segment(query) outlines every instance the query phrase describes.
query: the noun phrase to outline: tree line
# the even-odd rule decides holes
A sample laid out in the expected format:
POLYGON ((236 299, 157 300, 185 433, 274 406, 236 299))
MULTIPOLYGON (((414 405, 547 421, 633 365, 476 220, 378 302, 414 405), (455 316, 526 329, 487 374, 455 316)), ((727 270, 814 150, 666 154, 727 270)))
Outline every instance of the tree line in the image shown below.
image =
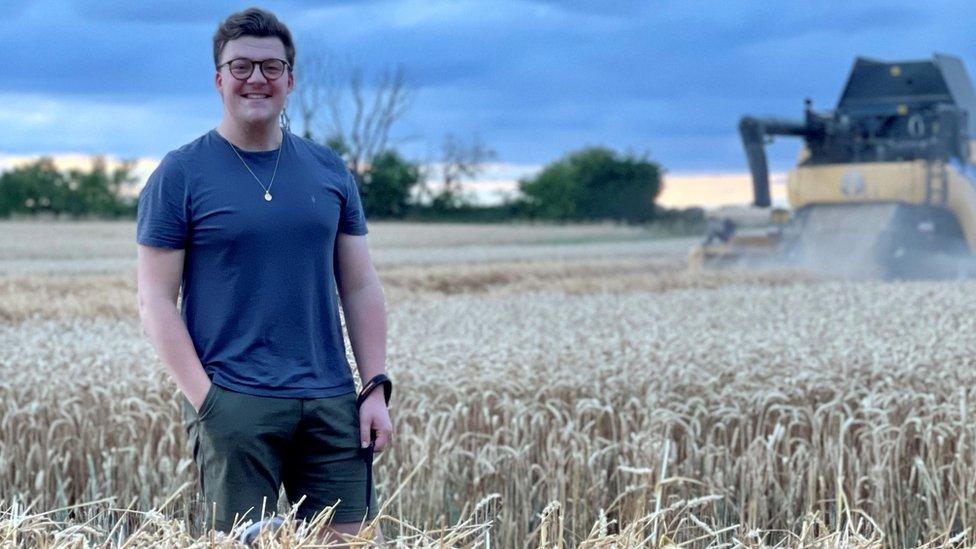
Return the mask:
POLYGON ((0 174, 0 217, 49 215, 60 218, 118 218, 135 217, 136 207, 135 198, 127 198, 120 193, 123 186, 135 183, 132 173, 134 162, 125 162, 110 170, 104 158, 94 156, 89 170, 75 169, 64 171, 57 169, 53 160, 45 157, 0 174))
MULTIPOLYGON (((660 217, 664 212, 654 204, 660 190, 661 167, 644 157, 619 153, 604 147, 592 147, 579 150, 547 165, 536 175, 518 182, 519 194, 497 205, 481 206, 466 198, 458 180, 442 186, 436 191, 425 190, 432 172, 455 169, 444 165, 427 166, 405 159, 396 150, 387 150, 377 155, 356 174, 365 211, 370 219, 385 219, 501 221, 509 219, 540 220, 565 222, 610 220, 632 223, 646 223, 660 217)), ((62 218, 119 218, 136 216, 136 198, 120 192, 124 186, 134 184, 131 161, 108 170, 105 158, 94 157, 90 169, 59 170, 51 158, 43 158, 0 174, 0 217, 47 215, 62 218)))

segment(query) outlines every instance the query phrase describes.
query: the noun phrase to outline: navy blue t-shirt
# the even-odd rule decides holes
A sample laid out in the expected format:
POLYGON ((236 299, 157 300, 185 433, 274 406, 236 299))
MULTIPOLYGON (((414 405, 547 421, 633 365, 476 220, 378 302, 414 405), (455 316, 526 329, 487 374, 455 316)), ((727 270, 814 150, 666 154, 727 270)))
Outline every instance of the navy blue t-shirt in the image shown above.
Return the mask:
MULTIPOLYGON (((218 386, 258 396, 313 398, 341 395, 356 390, 346 355, 338 307, 334 254, 337 233, 360 235, 368 233, 356 183, 340 157, 329 149, 283 130, 280 161, 271 191, 272 201, 265 201, 265 191, 227 142, 215 129, 167 155, 148 180, 138 202, 137 243, 148 246, 184 249, 181 314, 205 371, 218 386)), ((266 188, 272 177, 278 150, 251 152, 237 150, 266 188)))

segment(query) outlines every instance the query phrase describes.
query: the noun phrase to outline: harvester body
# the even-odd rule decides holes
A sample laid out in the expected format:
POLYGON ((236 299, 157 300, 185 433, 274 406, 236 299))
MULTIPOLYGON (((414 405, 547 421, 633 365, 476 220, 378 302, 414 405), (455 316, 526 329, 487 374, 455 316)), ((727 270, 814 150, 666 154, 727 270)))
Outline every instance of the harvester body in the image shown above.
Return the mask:
POLYGON ((789 221, 761 235, 716 233, 692 253, 693 262, 707 265, 735 263, 742 259, 771 261, 858 276, 906 277, 958 275, 976 265, 971 259, 976 249, 976 168, 972 166, 971 118, 976 117, 976 93, 960 59, 938 54, 932 60, 888 62, 857 58, 835 110, 815 112, 807 99, 803 121, 745 116, 738 125, 751 171, 755 206, 765 208, 772 206, 765 146, 774 136, 794 136, 804 139, 798 166, 787 175, 787 197, 792 214, 789 221))

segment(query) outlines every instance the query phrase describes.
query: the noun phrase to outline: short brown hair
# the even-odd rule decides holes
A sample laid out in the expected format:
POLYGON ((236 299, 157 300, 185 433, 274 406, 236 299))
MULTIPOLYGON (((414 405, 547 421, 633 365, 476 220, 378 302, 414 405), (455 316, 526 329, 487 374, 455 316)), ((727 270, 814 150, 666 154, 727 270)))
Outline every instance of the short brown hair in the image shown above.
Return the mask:
POLYGON ((276 37, 281 40, 285 48, 286 60, 291 68, 294 69, 295 49, 291 33, 287 27, 277 19, 275 15, 268 11, 253 7, 230 15, 219 25, 213 39, 213 51, 215 67, 220 64, 220 57, 227 42, 244 36, 267 37, 276 37))

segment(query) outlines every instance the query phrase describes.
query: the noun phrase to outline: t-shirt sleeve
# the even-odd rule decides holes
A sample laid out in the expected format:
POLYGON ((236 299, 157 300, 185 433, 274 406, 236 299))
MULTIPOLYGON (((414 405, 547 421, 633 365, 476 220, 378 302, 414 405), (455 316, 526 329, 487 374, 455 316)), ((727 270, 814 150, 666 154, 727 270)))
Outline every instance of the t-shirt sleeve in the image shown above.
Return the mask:
POLYGON ((137 211, 137 243, 148 246, 180 249, 185 248, 188 231, 188 217, 185 173, 180 162, 173 153, 168 153, 149 178, 139 197, 137 211))
POLYGON ((346 234, 355 235, 365 235, 368 231, 364 212, 357 184, 350 170, 346 170, 346 175, 345 179, 346 187, 346 192, 339 223, 339 231, 346 234))

